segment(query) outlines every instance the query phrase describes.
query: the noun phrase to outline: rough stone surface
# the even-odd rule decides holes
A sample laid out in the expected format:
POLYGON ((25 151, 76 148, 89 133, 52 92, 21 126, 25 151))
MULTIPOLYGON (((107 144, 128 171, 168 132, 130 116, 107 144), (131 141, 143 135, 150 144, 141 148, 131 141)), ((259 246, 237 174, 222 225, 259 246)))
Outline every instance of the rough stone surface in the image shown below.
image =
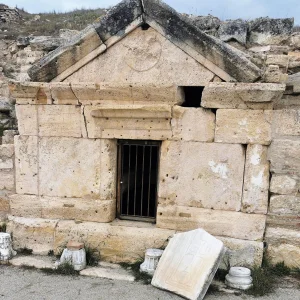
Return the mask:
POLYGON ((177 205, 190 206, 202 208, 208 208, 239 211, 241 207, 242 188, 245 156, 242 145, 232 145, 209 143, 210 144, 195 142, 176 142, 164 141, 161 147, 159 190, 158 194, 161 199, 158 201, 163 205, 177 205))
POLYGON ((86 28, 82 31, 75 37, 60 47, 51 52, 36 63, 29 69, 28 73, 32 81, 37 81, 46 82, 50 81, 58 75, 76 63, 102 44, 102 42, 99 36, 92 25, 86 28))
POLYGON ((78 99, 72 90, 72 89, 69 83, 64 83, 58 82, 60 83, 54 83, 50 84, 51 94, 54 104, 76 105, 78 105, 79 104, 78 99))
POLYGON ((189 15, 187 16, 192 24, 198 28, 202 31, 206 32, 208 34, 217 33, 217 31, 221 23, 220 19, 212 15, 204 16, 189 15))
POLYGON ((133 276, 127 271, 123 269, 114 269, 99 267, 91 267, 93 268, 88 268, 80 272, 80 275, 87 276, 102 278, 106 278, 112 280, 120 280, 132 282, 135 281, 135 277, 133 276))
MULTIPOLYGON (((14 191, 15 187, 15 178, 14 174, 15 175, 13 170, 5 169, 4 170, 0 170, 0 179, 1 177, 0 184, 0 190, 13 191, 14 191)), ((1 198, 1 194, 0 196, 1 198)))
POLYGON ((33 105, 18 105, 16 108, 20 135, 22 135, 56 136, 77 137, 82 137, 83 133, 84 122, 80 107, 71 105, 39 105, 38 107, 33 105))
POLYGON ((10 201, 10 211, 11 215, 19 217, 34 218, 40 218, 44 217, 42 213, 42 207, 41 202, 39 198, 39 196, 33 195, 26 195, 14 194, 9 197, 10 201))
POLYGON ((143 256, 147 248, 160 248, 166 246, 168 240, 175 232, 175 231, 156 228, 155 225, 144 223, 125 221, 114 222, 109 224, 90 222, 77 223, 73 221, 60 221, 56 229, 54 249, 59 250, 68 240, 73 239, 84 242, 87 245, 100 251, 101 255, 101 260, 115 263, 120 262, 135 262, 143 256))
POLYGON ((16 181, 16 192, 19 194, 38 194, 38 138, 35 136, 15 136, 15 159, 16 181))
POLYGON ((300 181, 299 177, 295 176, 287 175, 282 175, 274 174, 272 177, 270 186, 270 190, 272 193, 279 194, 287 195, 290 194, 297 194, 297 193, 300 189, 300 181))
POLYGON ((214 113, 208 110, 201 108, 187 108, 179 106, 174 106, 172 114, 172 122, 171 120, 173 136, 172 137, 173 140, 196 141, 207 142, 213 142, 214 138, 215 124, 215 117, 214 113))
POLYGON ((48 255, 49 250, 53 249, 54 236, 55 228, 57 224, 57 220, 50 220, 38 218, 29 218, 15 217, 9 216, 7 226, 7 232, 13 234, 13 248, 17 250, 17 249, 24 248, 32 249, 34 254, 48 255))
POLYGON ((252 110, 247 110, 229 109, 225 110, 217 110, 216 125, 215 141, 221 143, 229 143, 252 144, 256 144, 269 145, 271 142, 271 131, 272 115, 272 111, 252 110))
POLYGON ((267 252, 270 258, 273 263, 283 262, 288 266, 294 268, 300 268, 300 233, 298 229, 292 230, 293 229, 288 229, 277 227, 268 227, 265 235, 265 239, 268 245, 267 252))
POLYGON ((228 267, 233 266, 240 266, 247 267, 251 268, 255 266, 260 266, 262 263, 264 248, 263 242, 251 241, 215 236, 219 239, 224 243, 224 245, 227 249, 226 253, 223 258, 222 262, 220 266, 221 269, 228 270, 228 267))
POLYGON ((52 258, 45 256, 19 256, 11 259, 9 261, 11 265, 20 267, 24 266, 33 267, 38 269, 47 268, 54 268, 54 263, 52 260, 52 258))
POLYGON ((269 212, 275 214, 293 215, 300 216, 300 197, 289 195, 279 195, 275 196, 272 196, 270 200, 270 205, 269 212))
POLYGON ((268 209, 269 175, 269 162, 267 159, 267 147, 260 145, 248 145, 247 147, 246 160, 244 182, 243 192, 242 207, 243 212, 253 213, 257 213, 266 214, 268 209))
POLYGON ((203 85, 212 80, 214 74, 206 69, 160 34, 151 28, 146 31, 144 31, 139 28, 129 34, 118 43, 111 47, 104 53, 93 60, 66 79, 67 82, 110 82, 129 83, 166 84, 175 83, 178 85, 203 85))
POLYGON ((102 41, 106 41, 111 37, 118 33, 118 35, 123 34, 118 32, 123 30, 126 26, 130 24, 142 14, 142 5, 141 1, 137 0, 125 0, 127 1, 122 1, 118 4, 109 10, 107 14, 103 17, 101 19, 99 23, 95 23, 95 28, 102 41))
POLYGON ((159 262, 153 278, 151 284, 156 287, 173 292, 191 300, 203 299, 211 283, 221 261, 224 251, 223 243, 201 229, 198 229, 190 232, 176 234, 170 241, 159 262))
POLYGON ((265 228, 266 215, 248 214, 237 212, 223 211, 181 206, 165 207, 162 205, 158 205, 157 224, 158 228, 163 228, 184 231, 190 230, 198 228, 202 228, 211 234, 215 236, 232 237, 230 238, 258 241, 262 241, 265 228))
MULTIPOLYGON (((108 169, 101 169, 101 152, 106 143, 110 143, 109 141, 99 140, 80 139, 70 138, 41 138, 39 145, 39 185, 40 194, 47 196, 70 197, 86 197, 98 198, 100 195, 100 185, 101 179, 107 171, 111 173, 108 169)), ((104 166, 109 166, 109 162, 104 162, 104 166)))
POLYGON ((70 220, 96 222, 102 223, 103 222, 110 222, 114 220, 116 215, 116 204, 115 200, 101 200, 93 199, 71 198, 45 197, 42 197, 40 200, 42 208, 42 212, 43 218, 53 219, 70 220))
POLYGON ((250 35, 249 40, 250 38, 250 43, 262 45, 279 44, 285 40, 287 40, 288 36, 292 33, 292 31, 294 24, 294 18, 278 19, 272 19, 268 17, 263 18, 257 18, 250 22, 250 35))
POLYGON ((237 19, 239 20, 229 20, 221 23, 219 28, 218 30, 219 38, 223 41, 227 42, 228 41, 234 40, 244 45, 246 44, 247 38, 248 25, 247 22, 241 19, 237 19))
POLYGON ((255 83, 251 84, 239 83, 235 84, 231 83, 209 83, 205 88, 202 97, 201 106, 209 108, 221 108, 244 109, 273 109, 273 102, 278 101, 282 96, 285 89, 285 85, 277 84, 269 84, 255 83))
POLYGON ((166 105, 147 106, 145 105, 127 105, 125 106, 115 105, 113 106, 99 107, 89 106, 85 107, 84 113, 87 126, 88 138, 105 138, 110 139, 114 138, 125 139, 144 139, 163 140, 171 137, 172 135, 170 120, 171 118, 171 107, 166 105))
POLYGON ((278 110, 274 111, 272 129, 272 133, 273 137, 288 136, 300 136, 300 109, 298 110, 293 109, 289 109, 287 110, 278 110))
POLYGON ((300 175, 300 138, 295 138, 294 140, 288 139, 277 139, 273 141, 269 149, 268 154, 268 158, 271 163, 271 170, 272 172, 280 174, 280 173, 300 175))
POLYGON ((164 3, 160 1, 144 0, 144 9, 146 17, 146 21, 150 26, 158 24, 162 31, 170 36, 171 41, 185 47, 187 46, 213 64, 219 67, 232 77, 241 82, 254 82, 260 75, 260 70, 245 57, 243 53, 208 35, 201 31, 174 10, 164 3))
POLYGON ((269 83, 286 83, 288 79, 288 74, 282 72, 279 66, 277 65, 268 65, 263 76, 263 78, 264 82, 269 83))

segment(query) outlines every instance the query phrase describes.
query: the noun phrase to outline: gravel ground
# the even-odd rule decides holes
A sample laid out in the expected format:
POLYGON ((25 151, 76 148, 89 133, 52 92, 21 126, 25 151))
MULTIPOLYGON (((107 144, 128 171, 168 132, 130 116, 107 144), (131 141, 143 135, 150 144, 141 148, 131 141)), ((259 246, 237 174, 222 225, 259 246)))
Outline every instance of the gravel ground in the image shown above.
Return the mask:
MULTIPOLYGON (((37 270, 27 270, 20 268, 10 266, 0 265, 0 299, 25 300, 44 300, 67 300, 71 299, 106 300, 130 300, 134 299, 139 300, 167 300, 171 299, 176 300, 183 299, 175 295, 155 288, 150 285, 146 285, 136 282, 126 282, 79 276, 74 277, 68 276, 47 275, 37 270)), ((270 295, 259 298, 243 295, 235 295, 222 293, 208 294, 204 300, 229 300, 250 299, 273 300, 296 300, 300 299, 300 294, 299 283, 295 284, 288 282, 283 279, 279 288, 270 295)))

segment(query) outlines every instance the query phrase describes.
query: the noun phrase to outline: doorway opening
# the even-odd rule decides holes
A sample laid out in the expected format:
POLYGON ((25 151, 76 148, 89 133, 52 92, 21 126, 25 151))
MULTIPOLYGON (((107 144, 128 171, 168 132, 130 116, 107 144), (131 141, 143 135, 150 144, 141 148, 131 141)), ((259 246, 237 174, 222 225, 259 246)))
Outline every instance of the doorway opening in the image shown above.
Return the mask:
POLYGON ((118 188, 117 192, 118 198, 118 205, 117 209, 119 218, 132 220, 154 222, 156 218, 157 200, 158 171, 160 142, 155 141, 120 140, 118 143, 118 188))

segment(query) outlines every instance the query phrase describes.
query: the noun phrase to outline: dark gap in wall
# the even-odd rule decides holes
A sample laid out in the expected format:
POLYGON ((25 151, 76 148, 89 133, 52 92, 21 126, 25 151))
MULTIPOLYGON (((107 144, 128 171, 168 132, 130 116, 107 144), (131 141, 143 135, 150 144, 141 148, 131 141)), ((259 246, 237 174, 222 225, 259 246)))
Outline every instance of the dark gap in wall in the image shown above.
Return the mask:
POLYGON ((183 88, 185 99, 181 106, 184 107, 200 107, 201 105, 202 96, 204 88, 204 86, 185 86, 181 87, 183 88))
POLYGON ((215 116, 217 112, 217 110, 218 109, 214 108, 209 109, 212 110, 210 111, 214 113, 215 116))
POLYGON ((148 30, 150 27, 150 25, 146 23, 144 23, 141 25, 141 29, 144 30, 148 30))

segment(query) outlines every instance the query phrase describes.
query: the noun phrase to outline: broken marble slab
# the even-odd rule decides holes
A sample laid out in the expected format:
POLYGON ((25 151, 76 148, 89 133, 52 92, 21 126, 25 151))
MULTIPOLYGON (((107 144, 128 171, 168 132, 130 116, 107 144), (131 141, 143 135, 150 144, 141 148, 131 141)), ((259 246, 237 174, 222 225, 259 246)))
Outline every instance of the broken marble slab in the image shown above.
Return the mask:
POLYGON ((225 249, 222 242, 211 235, 202 229, 198 229, 188 232, 175 234, 173 238, 171 239, 160 260, 151 283, 155 287, 172 292, 191 300, 202 300, 206 294, 207 290, 211 283, 225 252, 225 249))

